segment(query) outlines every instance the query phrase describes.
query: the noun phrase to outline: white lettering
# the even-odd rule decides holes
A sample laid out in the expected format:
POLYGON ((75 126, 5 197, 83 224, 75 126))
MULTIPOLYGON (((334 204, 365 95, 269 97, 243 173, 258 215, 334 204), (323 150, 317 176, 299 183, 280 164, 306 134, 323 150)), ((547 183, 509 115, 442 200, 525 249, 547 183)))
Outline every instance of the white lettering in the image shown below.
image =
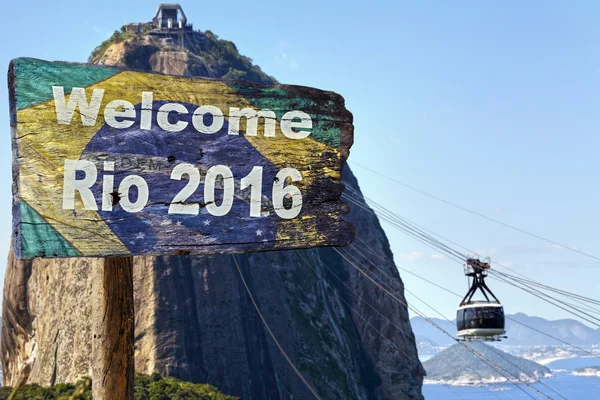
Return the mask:
POLYGON ((192 122, 195 129, 202 133, 211 134, 219 131, 222 127, 224 123, 224 117, 222 111, 218 108, 214 106, 202 106, 197 108, 194 113, 192 118, 192 122), (208 113, 212 114, 213 119, 210 126, 206 126, 204 123, 204 115, 208 113))
MULTIPOLYGON (((105 89, 94 89, 89 104, 84 88, 73 88, 68 101, 65 100, 64 87, 58 86, 53 86, 56 113, 59 124, 71 124, 75 112, 78 107, 83 126, 95 126, 103 98, 105 89)), ((260 128, 265 137, 276 137, 277 116, 275 112, 269 109, 256 109, 249 107, 244 108, 230 107, 228 119, 228 135, 239 135, 241 131, 247 136, 257 136, 260 128), (261 119, 264 124, 259 126, 261 119)), ((134 125, 137 115, 136 107, 130 102, 125 100, 111 100, 104 109, 104 119, 107 125, 116 129, 127 129, 134 125)), ((203 105, 194 110, 191 120, 193 126, 199 133, 213 134, 221 130, 225 122, 225 116, 220 108, 210 105, 203 105), (205 119, 206 114, 211 114, 212 120, 207 126, 205 119)), ((294 110, 285 113, 280 122, 280 130, 288 139, 302 139, 309 136, 313 127, 311 116, 303 111, 294 110)), ((189 111, 185 105, 178 103, 165 103, 159 109, 155 120, 160 128, 169 132, 179 132, 188 127, 189 122, 174 118, 173 112, 179 115, 188 115, 189 111)), ((153 92, 142 92, 141 101, 139 126, 141 130, 152 130, 153 114, 153 92)))
POLYGON ((136 113, 134 106, 129 102, 124 100, 113 100, 106 105, 104 112, 104 117, 105 121, 111 128, 124 129, 131 127, 133 124, 135 119, 136 113), (122 118, 122 121, 117 121, 117 118, 122 118))
POLYGON ((52 86, 55 103, 55 108, 58 121, 59 124, 68 125, 71 123, 75 109, 79 107, 82 122, 83 126, 94 126, 96 122, 104 94, 104 89, 94 89, 89 105, 83 88, 73 88, 67 104, 65 102, 64 87, 58 86, 52 86))
POLYGON ((159 108, 157 118, 157 122, 160 127, 166 131, 171 132, 179 132, 187 127, 188 123, 183 121, 178 121, 172 125, 168 119, 170 112, 174 111, 180 114, 187 114, 188 112, 187 108, 181 104, 175 103, 168 103, 163 105, 159 108))
POLYGON ((311 133, 310 129, 312 129, 312 121, 311 117, 307 113, 300 111, 290 111, 284 114, 280 123, 280 127, 283 134, 287 137, 291 139, 302 139, 308 137, 311 133), (300 130, 296 131, 293 129, 309 129, 302 131, 300 130), (294 121, 294 119, 300 119, 300 121, 294 121))
POLYGON ((149 197, 149 189, 146 181, 141 177, 137 175, 129 175, 122 180, 119 186, 120 204, 123 209, 124 210, 131 213, 135 213, 141 211, 147 204, 149 197), (131 186, 137 186, 137 197, 136 201, 132 203, 129 198, 131 186))
POLYGON ((153 92, 142 92, 141 115, 140 129, 145 130, 150 130, 151 128, 152 117, 153 101, 153 92))
POLYGON ((217 165, 210 168, 207 172, 205 177, 204 194, 206 205, 206 209, 212 216, 225 216, 231 209, 233 204, 234 194, 234 181, 232 171, 226 165, 217 165), (222 200, 220 205, 216 205, 215 192, 217 179, 220 175, 223 188, 222 200))
POLYGON ((64 165, 63 205, 63 209, 74 209, 75 191, 79 191, 85 209, 92 210, 97 210, 97 205, 90 187, 96 182, 97 174, 97 168, 93 162, 86 160, 65 160, 64 165), (85 177, 80 180, 76 179, 76 171, 85 171, 85 177))
POLYGON ((264 132, 264 137, 275 137, 275 129, 276 115, 272 110, 265 109, 257 111, 251 108, 245 108, 241 110, 238 108, 231 107, 229 114, 229 125, 228 134, 233 135, 238 135, 240 132, 240 119, 245 116, 246 120, 246 136, 257 136, 258 122, 259 118, 263 118, 265 123, 264 132))
POLYGON ((114 171, 114 161, 105 161, 104 164, 104 170, 105 174, 103 177, 103 182, 102 205, 102 211, 112 211, 113 207, 114 183, 114 176, 105 173, 114 171))

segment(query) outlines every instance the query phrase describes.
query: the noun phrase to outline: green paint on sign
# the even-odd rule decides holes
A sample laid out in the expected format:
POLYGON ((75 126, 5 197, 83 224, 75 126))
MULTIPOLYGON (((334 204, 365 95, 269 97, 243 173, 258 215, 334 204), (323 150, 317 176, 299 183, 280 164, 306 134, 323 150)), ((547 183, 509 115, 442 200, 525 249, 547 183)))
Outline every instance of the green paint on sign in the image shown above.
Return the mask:
POLYGON ((78 251, 72 247, 69 243, 46 222, 38 213, 25 202, 21 200, 21 215, 22 257, 27 259, 44 256, 60 256, 67 257, 80 255, 78 251))
POLYGON ((270 109, 275 113, 279 121, 285 113, 292 110, 301 110, 309 114, 313 123, 313 128, 310 137, 317 141, 338 149, 340 148, 340 136, 339 121, 332 110, 340 106, 335 104, 331 99, 320 101, 317 99, 305 97, 300 97, 297 92, 287 91, 282 88, 268 88, 260 87, 259 91, 255 86, 251 86, 240 82, 225 82, 241 96, 247 99, 255 108, 262 109, 270 109))
POLYGON ((16 102, 18 110, 53 99, 52 86, 63 86, 66 94, 70 93, 73 87, 85 87, 106 79, 122 71, 116 68, 100 68, 96 66, 63 63, 59 64, 30 58, 19 58, 14 60, 15 68, 18 78, 16 84, 16 102))

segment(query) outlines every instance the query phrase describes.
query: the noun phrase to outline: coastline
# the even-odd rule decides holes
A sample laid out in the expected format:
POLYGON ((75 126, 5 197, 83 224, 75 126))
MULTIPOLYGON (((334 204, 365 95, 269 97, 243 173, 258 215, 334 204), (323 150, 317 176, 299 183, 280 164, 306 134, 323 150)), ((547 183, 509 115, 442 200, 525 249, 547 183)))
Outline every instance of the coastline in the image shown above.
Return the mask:
POLYGON ((436 385, 461 386, 482 386, 507 383, 520 383, 524 382, 531 383, 535 383, 542 379, 555 377, 553 374, 544 374, 544 376, 534 377, 522 375, 519 377, 520 381, 515 379, 509 379, 502 377, 479 379, 473 380, 466 377, 460 377, 457 379, 443 380, 445 379, 438 380, 428 379, 424 379, 423 384, 436 385))

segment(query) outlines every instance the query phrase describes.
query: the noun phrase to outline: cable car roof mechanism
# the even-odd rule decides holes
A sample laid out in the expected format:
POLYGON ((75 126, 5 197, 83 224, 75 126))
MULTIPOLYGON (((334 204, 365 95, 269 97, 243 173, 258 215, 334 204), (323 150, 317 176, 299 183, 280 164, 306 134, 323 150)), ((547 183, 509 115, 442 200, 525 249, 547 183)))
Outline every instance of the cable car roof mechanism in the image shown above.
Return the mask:
POLYGON ((490 341, 499 341, 505 337, 505 324, 504 311, 500 302, 485 283, 485 277, 487 277, 490 264, 489 257, 482 261, 476 256, 467 258, 464 268, 465 274, 471 282, 470 288, 457 309, 457 320, 458 340, 465 341, 473 341, 477 340, 490 341), (478 290, 484 295, 485 300, 473 300, 473 297, 478 290))

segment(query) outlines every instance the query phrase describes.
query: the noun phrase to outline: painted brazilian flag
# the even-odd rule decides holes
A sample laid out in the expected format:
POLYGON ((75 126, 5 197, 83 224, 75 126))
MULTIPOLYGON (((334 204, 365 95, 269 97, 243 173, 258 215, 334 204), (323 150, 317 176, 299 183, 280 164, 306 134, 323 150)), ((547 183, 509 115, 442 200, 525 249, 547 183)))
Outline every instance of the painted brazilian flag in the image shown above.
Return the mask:
POLYGON ((352 141, 352 117, 337 94, 310 88, 284 85, 264 86, 240 82, 178 77, 91 65, 44 61, 24 58, 15 60, 10 64, 9 79, 13 157, 13 234, 15 254, 21 258, 87 256, 201 254, 348 245, 353 236, 353 226, 343 218, 341 171, 352 141))

